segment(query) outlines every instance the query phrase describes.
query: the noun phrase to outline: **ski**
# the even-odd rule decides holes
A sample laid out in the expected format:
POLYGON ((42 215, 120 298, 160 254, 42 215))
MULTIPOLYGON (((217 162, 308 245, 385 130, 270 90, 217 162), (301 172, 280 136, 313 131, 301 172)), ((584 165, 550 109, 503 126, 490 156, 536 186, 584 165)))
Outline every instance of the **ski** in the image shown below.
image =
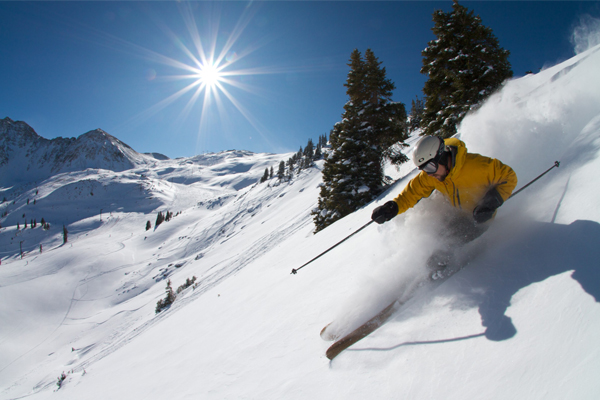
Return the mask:
POLYGON ((323 340, 328 341, 332 341, 336 339, 336 336, 332 335, 329 334, 327 330, 330 327, 331 323, 329 323, 321 330, 320 335, 323 340))
POLYGON ((337 341, 327 349, 326 354, 328 359, 332 360, 344 350, 365 337, 377 329, 389 319, 396 309, 396 303, 398 307, 403 304, 395 300, 381 311, 375 316, 359 327, 341 339, 337 341))
MULTIPOLYGON (((333 343, 326 351, 326 355, 329 360, 333 360, 337 356, 346 349, 372 333, 385 323, 398 309, 414 297, 416 291, 424 285, 428 283, 438 285, 462 269, 464 267, 448 267, 442 271, 438 271, 431 274, 430 277, 419 284, 408 294, 401 300, 395 300, 383 309, 376 315, 360 326, 353 331, 333 343)), ((329 324, 321 330, 321 337, 325 340, 330 340, 330 336, 327 332, 327 328, 332 324, 329 324)))

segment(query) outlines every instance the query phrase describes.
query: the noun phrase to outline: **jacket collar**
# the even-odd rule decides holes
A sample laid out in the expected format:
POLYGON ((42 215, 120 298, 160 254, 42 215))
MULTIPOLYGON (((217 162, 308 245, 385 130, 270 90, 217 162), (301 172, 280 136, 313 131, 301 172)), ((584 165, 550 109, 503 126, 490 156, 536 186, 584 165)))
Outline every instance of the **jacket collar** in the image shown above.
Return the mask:
POLYGON ((448 176, 451 180, 453 176, 454 176, 459 174, 464 164, 466 157, 467 152, 466 145, 460 140, 456 138, 450 138, 444 140, 445 144, 450 152, 451 154, 452 165, 452 169, 449 171, 448 176))

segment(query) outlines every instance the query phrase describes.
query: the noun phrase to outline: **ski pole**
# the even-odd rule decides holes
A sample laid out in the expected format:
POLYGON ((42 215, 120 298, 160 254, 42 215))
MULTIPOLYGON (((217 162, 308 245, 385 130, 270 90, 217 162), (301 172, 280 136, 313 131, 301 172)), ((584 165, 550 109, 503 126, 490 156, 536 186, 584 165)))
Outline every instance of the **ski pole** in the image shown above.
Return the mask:
POLYGON ((522 191, 535 182, 551 170, 556 167, 559 167, 560 163, 559 161, 555 161, 554 165, 541 174, 537 177, 531 181, 523 187, 517 191, 512 194, 509 198, 509 199, 515 196, 520 192, 522 191))
POLYGON ((291 274, 297 274, 298 271, 307 265, 311 263, 325 254, 336 247, 344 242, 351 237, 364 229, 372 223, 375 221, 371 220, 360 228, 342 240, 331 247, 312 259, 296 269, 292 269, 291 274))
MULTIPOLYGON (((297 274, 298 271, 322 256, 344 242, 348 239, 361 231, 375 221, 371 220, 360 228, 342 240, 320 254, 296 269, 292 269, 291 274, 297 274)), ((509 199, 513 197, 525 189, 546 174, 555 167, 559 167, 560 163, 559 161, 555 161, 554 165, 541 174, 537 177, 528 183, 523 187, 517 191, 512 194, 509 199)))

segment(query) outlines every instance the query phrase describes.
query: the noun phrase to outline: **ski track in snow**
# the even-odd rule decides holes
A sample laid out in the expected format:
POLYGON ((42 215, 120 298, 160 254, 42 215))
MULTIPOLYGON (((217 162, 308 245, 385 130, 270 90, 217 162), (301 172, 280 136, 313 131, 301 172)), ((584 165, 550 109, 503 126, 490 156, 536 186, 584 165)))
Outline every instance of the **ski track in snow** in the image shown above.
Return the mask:
MULTIPOLYGON (((176 302, 165 312, 160 313, 154 318, 148 321, 119 337, 103 349, 96 355, 91 357, 84 362, 73 368, 73 372, 81 372, 94 363, 106 357, 131 341, 136 337, 180 308, 186 305, 238 272, 242 269, 301 229, 312 223, 312 219, 304 218, 286 226, 284 225, 253 242, 249 247, 243 250, 241 254, 232 256, 233 261, 224 261, 222 266, 216 265, 211 268, 217 270, 196 281, 197 286, 190 295, 176 302)), ((244 203, 239 204, 233 216, 225 217, 226 222, 217 226, 234 226, 246 220, 248 212, 260 212, 260 205, 263 201, 267 202, 280 196, 281 190, 264 199, 260 199, 256 204, 245 205, 244 203)), ((196 254, 199 250, 203 250, 214 245, 222 236, 216 233, 203 238, 202 242, 207 241, 209 245, 194 249, 191 253, 196 254)), ((301 211, 300 215, 309 215, 312 208, 301 211)), ((186 245, 184 258, 190 254, 186 245)))
MULTIPOLYGON (((223 206, 227 211, 207 226, 203 221, 196 222, 185 237, 193 240, 187 240, 184 246, 171 246, 167 251, 146 259, 93 271, 93 265, 89 267, 88 273, 75 286, 67 309, 60 323, 39 343, 4 367, 6 368, 38 348, 50 338, 69 320, 81 324, 92 324, 97 327, 105 324, 115 318, 134 313, 144 306, 128 310, 123 310, 107 317, 102 321, 87 321, 94 318, 94 315, 78 318, 69 318, 72 307, 85 296, 85 292, 76 296, 79 289, 106 275, 141 265, 153 260, 170 260, 174 256, 181 260, 186 260, 202 252, 207 253, 240 235, 249 220, 264 212, 263 204, 269 204, 283 196, 293 184, 281 183, 268 189, 269 194, 246 200, 248 192, 235 196, 234 200, 223 206)), ((113 353, 162 320, 229 278, 301 229, 311 224, 310 213, 313 205, 298 211, 298 216, 272 230, 252 241, 238 253, 212 266, 204 276, 197 280, 195 290, 189 295, 179 299, 167 310, 144 321, 137 317, 132 321, 120 322, 105 342, 87 346, 83 355, 92 354, 80 363, 68 366, 73 373, 82 372, 96 362, 113 353)), ((111 217, 96 230, 82 228, 69 230, 69 243, 47 250, 49 252, 62 247, 77 245, 82 239, 87 241, 102 237, 125 221, 120 215, 116 217, 111 217)), ((41 273, 32 272, 31 274, 15 273, 11 285, 55 274, 61 271, 67 264, 54 268, 46 269, 41 273)), ((121 252, 126 249, 126 242, 135 239, 132 233, 131 237, 113 242, 117 247, 102 249, 98 256, 107 256, 121 252)), ((46 390, 56 383, 52 380, 39 382, 34 388, 34 392, 46 390)), ((176 193, 171 196, 170 204, 178 204, 177 188, 167 182, 168 189, 176 193)), ((149 268, 138 277, 138 282, 154 272, 155 268, 149 268)), ((318 169, 311 172, 303 172, 304 177, 317 174, 318 169)), ((72 184, 72 179, 61 179, 62 184, 72 184)), ((94 301, 98 298, 83 301, 94 301)))

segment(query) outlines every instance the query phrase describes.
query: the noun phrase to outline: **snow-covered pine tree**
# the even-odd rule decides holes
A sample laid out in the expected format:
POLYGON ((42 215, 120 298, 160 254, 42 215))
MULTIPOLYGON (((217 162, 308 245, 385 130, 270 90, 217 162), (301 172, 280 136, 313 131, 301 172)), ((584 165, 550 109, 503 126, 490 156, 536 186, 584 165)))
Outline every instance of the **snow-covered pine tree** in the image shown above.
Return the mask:
MULTIPOLYGON (((402 148, 407 146, 403 142, 408 138, 407 134, 408 126, 405 105, 399 102, 393 102, 391 98, 395 85, 391 80, 386 78, 386 69, 381 64, 370 48, 365 51, 366 83, 366 90, 368 97, 365 101, 364 112, 361 116, 363 129, 371 130, 369 134, 373 139, 372 144, 376 146, 380 156, 379 161, 382 167, 384 159, 388 159, 394 164, 398 165, 408 161, 408 157, 401 152, 402 148)), ((383 169, 381 176, 383 180, 383 169)))
POLYGON ((424 110, 425 104, 424 100, 417 97, 416 96, 416 100, 412 100, 411 110, 409 114, 409 125, 408 129, 411 133, 418 129, 420 126, 424 110))
POLYGON ((397 163, 406 161, 406 157, 400 151, 402 141, 406 138, 406 114, 403 103, 391 103, 391 95, 395 86, 385 75, 385 70, 372 51, 367 49, 364 61, 361 54, 357 49, 352 52, 349 65, 350 69, 345 85, 350 100, 344 106, 343 120, 335 125, 329 139, 331 150, 326 157, 322 172, 323 182, 321 186, 317 209, 312 213, 317 232, 322 229, 366 204, 381 192, 384 184, 383 161, 386 157, 397 163))
POLYGON ((422 53, 423 57, 421 73, 428 75, 423 91, 426 97, 425 108, 421 125, 424 135, 435 135, 446 138, 455 134, 457 126, 467 113, 476 107, 499 87, 504 81, 513 76, 508 57, 510 53, 499 46, 499 42, 490 28, 483 26, 480 18, 454 0, 453 11, 446 13, 439 9, 432 14, 435 25, 432 29, 437 38, 429 42, 427 47, 422 53))

